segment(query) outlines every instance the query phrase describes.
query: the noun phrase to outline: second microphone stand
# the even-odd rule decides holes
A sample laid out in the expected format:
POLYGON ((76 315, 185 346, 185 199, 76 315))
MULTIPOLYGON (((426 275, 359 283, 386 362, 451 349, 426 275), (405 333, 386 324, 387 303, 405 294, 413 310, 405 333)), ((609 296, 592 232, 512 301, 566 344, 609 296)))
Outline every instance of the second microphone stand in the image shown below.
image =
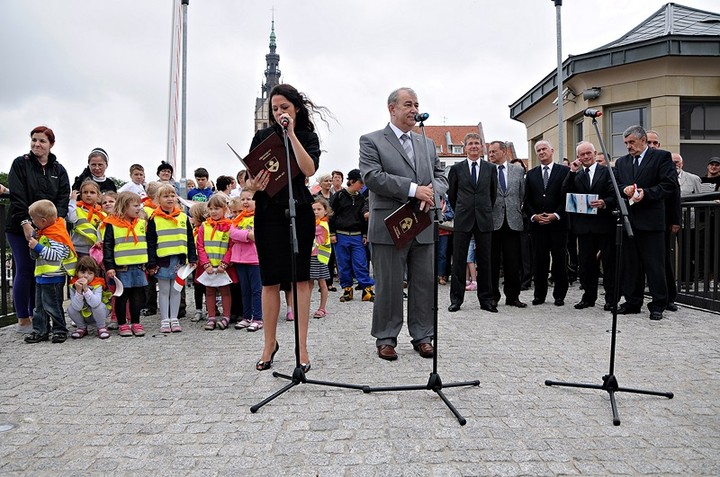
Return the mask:
POLYGON ((296 315, 294 323, 295 357, 296 364, 293 373, 289 375, 273 372, 273 376, 291 381, 279 390, 250 408, 251 413, 255 413, 263 406, 292 388, 302 383, 363 390, 366 386, 360 385, 339 383, 308 379, 300 361, 300 347, 299 329, 300 311, 298 307, 297 282, 297 257, 299 253, 299 246, 297 237, 296 212, 296 203, 293 190, 291 162, 287 126, 283 126, 283 131, 288 180, 288 208, 287 212, 290 225, 291 269, 291 286, 293 294, 293 304, 296 315))
MULTIPOLYGON (((616 243, 614 295, 615 301, 612 312, 612 322, 609 372, 602 377, 603 384, 592 384, 561 382, 549 380, 544 381, 547 386, 560 386, 604 390, 609 394, 613 418, 613 424, 617 426, 621 423, 618 413, 615 397, 615 392, 627 392, 639 394, 660 396, 672 399, 675 395, 671 392, 662 392, 620 387, 614 372, 617 328, 617 306, 619 295, 621 257, 624 227, 629 238, 634 237, 628 218, 628 210, 624 199, 620 192, 616 179, 612 170, 608 164, 609 173, 620 212, 617 221, 615 238, 616 243)), ((603 142, 595 115, 592 120, 602 151, 606 158, 610 158, 603 142)))
MULTIPOLYGON (((433 307, 434 321, 433 344, 434 342, 433 368, 426 385, 407 385, 380 387, 363 386, 364 393, 392 391, 425 390, 429 390, 435 392, 447 406, 457 419, 460 425, 465 425, 467 421, 443 393, 443 388, 466 386, 479 386, 480 381, 478 380, 463 382, 443 383, 437 370, 438 358, 438 283, 437 279, 438 273, 438 263, 437 259, 439 244, 439 218, 441 211, 439 207, 440 201, 437 193, 435 193, 435 199, 433 225, 434 246, 433 267, 434 295, 433 307)), ((425 151, 428 158, 430 157, 428 149, 424 126, 424 121, 420 121, 419 125, 422 131, 425 144, 425 151)))

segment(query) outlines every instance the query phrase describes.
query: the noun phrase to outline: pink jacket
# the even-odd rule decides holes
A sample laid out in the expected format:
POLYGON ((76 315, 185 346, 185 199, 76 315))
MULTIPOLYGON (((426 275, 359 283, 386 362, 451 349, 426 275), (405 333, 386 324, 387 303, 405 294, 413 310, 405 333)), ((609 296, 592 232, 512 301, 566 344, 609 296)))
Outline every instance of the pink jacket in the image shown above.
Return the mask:
POLYGON ((235 263, 251 265, 259 265, 259 263, 256 246, 254 241, 248 239, 249 233, 253 230, 252 225, 254 225, 253 217, 249 217, 242 220, 237 227, 232 227, 230 233, 231 262, 235 263))

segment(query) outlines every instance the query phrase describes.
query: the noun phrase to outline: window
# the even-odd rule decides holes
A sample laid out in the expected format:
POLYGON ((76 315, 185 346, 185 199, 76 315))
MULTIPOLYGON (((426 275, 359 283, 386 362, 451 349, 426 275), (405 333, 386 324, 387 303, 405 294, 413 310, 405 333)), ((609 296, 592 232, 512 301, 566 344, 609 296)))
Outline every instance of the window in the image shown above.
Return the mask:
POLYGON ((696 98, 680 99, 680 152, 684 160, 684 170, 703 176, 707 173, 707 158, 720 155, 720 101, 702 100, 696 98))
POLYGON ((624 145, 623 133, 629 126, 638 125, 647 128, 649 123, 648 120, 648 105, 643 105, 639 106, 629 106, 611 109, 609 114, 610 118, 611 144, 610 154, 614 160, 627 154, 627 150, 624 145))
POLYGON ((455 145, 451 146, 452 150, 452 154, 463 154, 463 148, 462 146, 458 146, 455 145))
POLYGON ((581 116, 573 122, 573 154, 570 154, 574 156, 575 148, 577 144, 584 140, 583 131, 584 118, 585 117, 581 116))
POLYGON ((442 145, 436 145, 436 152, 439 154, 443 152, 442 147, 442 145))

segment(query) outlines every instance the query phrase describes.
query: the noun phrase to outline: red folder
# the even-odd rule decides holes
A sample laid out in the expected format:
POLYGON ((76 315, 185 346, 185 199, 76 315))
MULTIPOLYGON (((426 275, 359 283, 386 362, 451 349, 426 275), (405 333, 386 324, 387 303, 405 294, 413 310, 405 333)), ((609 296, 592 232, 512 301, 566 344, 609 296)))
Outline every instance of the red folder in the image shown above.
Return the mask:
MULTIPOLYGON (((270 174, 269 182, 264 191, 271 197, 288 184, 288 179, 286 155, 283 139, 278 134, 271 134, 260 143, 243 158, 228 144, 228 146, 249 172, 253 178, 263 170, 267 170, 270 174)), ((292 177, 296 177, 300 172, 297 162, 291 158, 291 171, 292 177)))
POLYGON ((409 243, 420 233, 431 224, 430 214, 419 210, 419 204, 417 200, 411 199, 388 216, 384 221, 387 228, 397 249, 401 249, 409 243))

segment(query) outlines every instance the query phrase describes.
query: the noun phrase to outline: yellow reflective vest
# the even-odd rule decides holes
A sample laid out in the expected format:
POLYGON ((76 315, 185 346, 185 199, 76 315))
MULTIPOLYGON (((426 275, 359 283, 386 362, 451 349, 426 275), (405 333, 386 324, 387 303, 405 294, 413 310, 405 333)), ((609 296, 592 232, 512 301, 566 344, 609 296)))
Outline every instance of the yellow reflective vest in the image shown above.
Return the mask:
POLYGON ((217 230, 213 233, 213 227, 206 223, 203 223, 203 231, 204 247, 210 263, 214 267, 218 267, 226 253, 229 245, 229 231, 225 232, 217 230))
POLYGON ((74 225, 74 232, 84 237, 89 240, 90 244, 95 244, 98 240, 97 227, 102 223, 103 217, 98 214, 94 214, 91 221, 88 221, 88 211, 82 207, 76 208, 77 220, 74 225))
POLYGON ((133 234, 125 227, 113 225, 114 245, 114 260, 116 264, 121 266, 146 264, 148 260, 146 233, 146 220, 138 219, 134 228, 138 241, 136 244, 133 234))
POLYGON ((174 217, 176 222, 163 217, 157 216, 153 217, 157 235, 157 257, 165 257, 175 255, 187 255, 188 251, 187 246, 187 215, 181 212, 179 215, 174 217))
POLYGON ((319 262, 328 265, 329 261, 332 251, 330 243, 330 237, 329 226, 327 221, 322 220, 318 223, 327 231, 326 240, 324 244, 317 244, 318 250, 317 258, 319 262))
MULTIPOLYGON (((36 259, 35 266, 35 276, 48 275, 58 275, 63 272, 68 274, 70 276, 74 276, 77 262, 77 256, 70 248, 68 257, 61 260, 46 260, 40 256, 36 259)), ((43 236, 37 241, 45 247, 51 247, 50 241, 46 236, 43 236)))

